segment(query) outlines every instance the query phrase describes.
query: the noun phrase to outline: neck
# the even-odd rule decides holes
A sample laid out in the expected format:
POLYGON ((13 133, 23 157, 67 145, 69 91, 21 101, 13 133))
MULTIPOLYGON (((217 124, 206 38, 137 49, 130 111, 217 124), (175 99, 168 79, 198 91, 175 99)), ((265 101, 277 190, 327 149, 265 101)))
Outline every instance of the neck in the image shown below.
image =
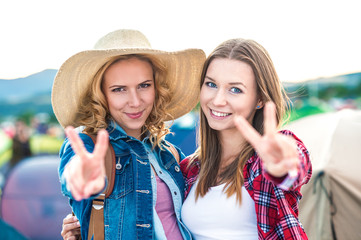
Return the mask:
POLYGON ((220 132, 220 138, 222 150, 222 154, 221 158, 220 169, 221 169, 228 166, 235 158, 239 153, 241 149, 241 147, 245 140, 238 130, 236 129, 235 131, 231 130, 223 131, 220 132))

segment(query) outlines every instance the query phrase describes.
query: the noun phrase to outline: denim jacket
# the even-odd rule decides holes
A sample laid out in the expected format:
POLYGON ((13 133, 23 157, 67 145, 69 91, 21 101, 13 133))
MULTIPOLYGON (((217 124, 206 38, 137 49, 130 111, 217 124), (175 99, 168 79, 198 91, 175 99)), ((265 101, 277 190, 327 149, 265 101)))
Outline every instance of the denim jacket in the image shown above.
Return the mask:
MULTIPOLYGON (((153 197, 151 175, 151 169, 145 145, 143 144, 151 145, 148 138, 141 141, 127 135, 122 128, 114 124, 110 124, 107 130, 109 134, 109 139, 115 151, 116 161, 117 166, 113 192, 105 201, 104 208, 104 217, 105 239, 154 239, 155 231, 153 216, 153 197)), ((59 168, 59 173, 61 184, 63 194, 69 197, 69 201, 73 211, 79 220, 81 225, 81 231, 82 239, 88 239, 88 230, 93 197, 85 200, 79 201, 74 200, 70 192, 67 188, 63 173, 65 166, 75 154, 67 138, 63 144, 60 151, 60 156, 61 160, 59 168)), ((178 164, 176 160, 168 150, 157 147, 153 151, 160 166, 168 172, 179 189, 182 201, 174 204, 181 204, 184 200, 184 191, 185 189, 184 180, 178 164)), ((178 224, 182 234, 185 239, 191 239, 190 233, 184 226, 180 219, 180 212, 181 206, 174 206, 176 213, 178 224)), ((80 137, 83 141, 85 148, 90 152, 94 151, 94 144, 91 138, 85 134, 80 134, 80 137)), ((177 149, 180 154, 180 159, 184 159, 184 154, 178 149, 177 149)), ((167 144, 165 141, 161 144, 167 144)))

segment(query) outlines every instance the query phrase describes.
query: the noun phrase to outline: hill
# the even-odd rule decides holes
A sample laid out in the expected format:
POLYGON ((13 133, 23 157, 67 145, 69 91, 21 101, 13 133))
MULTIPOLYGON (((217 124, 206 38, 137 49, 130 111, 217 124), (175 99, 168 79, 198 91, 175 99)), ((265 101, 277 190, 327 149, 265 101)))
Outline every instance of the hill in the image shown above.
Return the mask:
POLYGON ((23 101, 23 100, 31 98, 41 93, 47 93, 51 92, 52 84, 53 84, 53 80, 58 70, 52 69, 48 69, 41 72, 28 76, 28 77, 9 80, 0 79, 0 100, 1 102, 5 101, 9 103, 14 103, 23 101))
POLYGON ((359 86, 361 82, 361 72, 356 72, 358 73, 353 73, 324 78, 320 78, 308 80, 307 81, 294 83, 290 82, 284 82, 284 87, 289 89, 292 90, 301 86, 306 86, 310 88, 324 89, 334 85, 337 85, 342 86, 348 89, 351 89, 359 86))
POLYGON ((34 114, 42 112, 53 114, 51 104, 51 91, 54 78, 58 70, 48 69, 41 72, 31 75, 27 77, 9 80, 0 79, 0 119, 5 118, 11 116, 17 116, 26 113, 32 113, 34 114))

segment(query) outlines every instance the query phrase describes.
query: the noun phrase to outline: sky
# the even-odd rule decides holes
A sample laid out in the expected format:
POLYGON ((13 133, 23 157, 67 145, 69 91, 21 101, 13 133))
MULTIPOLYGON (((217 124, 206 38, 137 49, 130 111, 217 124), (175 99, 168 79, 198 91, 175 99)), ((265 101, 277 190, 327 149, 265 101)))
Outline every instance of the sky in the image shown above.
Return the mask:
POLYGON ((78 52, 91 49, 99 38, 112 31, 123 28, 137 29, 145 34, 155 49, 173 51, 188 48, 202 48, 207 55, 220 43, 231 38, 247 38, 255 40, 265 47, 271 56, 281 81, 300 81, 361 71, 361 11, 359 0, 342 0, 337 1, 309 0, 296 1, 292 0, 177 0, 68 0, 0 0, 0 79, 13 79, 27 76, 48 69, 58 69, 66 59, 78 52))

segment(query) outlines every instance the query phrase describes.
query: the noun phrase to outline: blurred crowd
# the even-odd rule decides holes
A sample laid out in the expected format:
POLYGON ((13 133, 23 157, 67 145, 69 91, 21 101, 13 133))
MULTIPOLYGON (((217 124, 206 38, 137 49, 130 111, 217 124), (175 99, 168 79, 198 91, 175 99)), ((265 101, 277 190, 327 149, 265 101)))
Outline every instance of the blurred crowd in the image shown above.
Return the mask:
MULTIPOLYGON (((16 119, 5 121, 0 124, 0 188, 3 187, 7 175, 11 169, 24 159, 36 154, 42 154, 37 144, 48 145, 43 141, 49 141, 49 139, 56 139, 60 143, 64 138, 64 133, 62 128, 57 124, 53 124, 48 121, 49 117, 45 114, 40 114, 31 118, 30 122, 22 119, 16 119), (44 136, 48 137, 45 140, 44 136)), ((45 150, 44 153, 51 153, 57 154, 57 149, 52 149, 49 151, 45 150)))

